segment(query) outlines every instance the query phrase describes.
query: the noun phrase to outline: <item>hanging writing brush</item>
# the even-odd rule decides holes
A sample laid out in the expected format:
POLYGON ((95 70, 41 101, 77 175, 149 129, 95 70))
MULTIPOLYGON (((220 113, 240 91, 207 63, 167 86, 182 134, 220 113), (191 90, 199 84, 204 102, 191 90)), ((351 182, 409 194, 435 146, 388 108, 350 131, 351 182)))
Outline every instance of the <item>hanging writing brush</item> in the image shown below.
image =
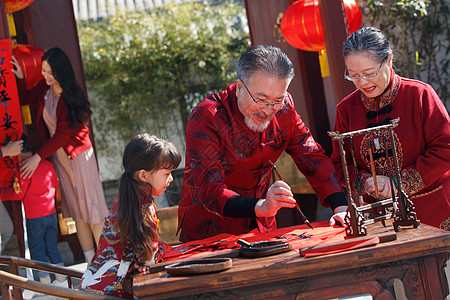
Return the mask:
POLYGON ((375 166, 373 158, 372 147, 370 137, 367 141, 368 148, 369 154, 370 163, 372 175, 374 183, 375 193, 376 199, 379 200, 379 195, 377 182, 375 166))
POLYGON ((363 204, 363 199, 361 187, 361 183, 360 182, 358 169, 354 151, 354 148, 353 137, 350 137, 351 155, 354 169, 356 182, 357 183, 358 201, 358 206, 364 205, 363 204))

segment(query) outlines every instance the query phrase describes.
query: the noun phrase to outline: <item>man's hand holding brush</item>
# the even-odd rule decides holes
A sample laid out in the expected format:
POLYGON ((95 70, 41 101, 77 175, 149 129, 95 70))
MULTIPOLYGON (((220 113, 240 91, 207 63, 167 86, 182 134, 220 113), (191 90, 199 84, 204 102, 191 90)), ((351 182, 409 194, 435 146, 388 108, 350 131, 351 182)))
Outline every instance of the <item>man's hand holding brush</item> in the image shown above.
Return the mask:
POLYGON ((276 215, 279 209, 283 207, 290 208, 294 208, 296 205, 296 201, 293 196, 290 186, 286 183, 279 180, 272 184, 268 191, 265 199, 260 199, 257 203, 255 207, 255 213, 257 217, 271 217, 276 215))
MULTIPOLYGON (((298 211, 300 214, 301 218, 307 226, 311 228, 312 229, 314 229, 310 223, 309 221, 301 210, 294 198, 295 203, 295 207, 298 211)), ((275 165, 269 160, 269 163, 272 165, 275 172, 280 180, 281 181, 284 183, 285 183, 281 175, 275 165)), ((289 188, 290 190, 290 187, 289 188)))

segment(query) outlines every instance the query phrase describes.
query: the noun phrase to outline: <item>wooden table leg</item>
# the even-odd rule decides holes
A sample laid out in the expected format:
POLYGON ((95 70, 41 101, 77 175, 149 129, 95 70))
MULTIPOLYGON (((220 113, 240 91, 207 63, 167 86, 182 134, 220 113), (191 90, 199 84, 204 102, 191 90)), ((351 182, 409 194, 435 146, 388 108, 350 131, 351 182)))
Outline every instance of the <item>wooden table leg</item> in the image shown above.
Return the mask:
POLYGON ((419 265, 421 271, 424 289, 428 299, 444 299, 444 291, 447 296, 447 287, 444 281, 440 277, 440 272, 442 272, 444 265, 438 265, 436 256, 426 256, 418 259, 419 265))

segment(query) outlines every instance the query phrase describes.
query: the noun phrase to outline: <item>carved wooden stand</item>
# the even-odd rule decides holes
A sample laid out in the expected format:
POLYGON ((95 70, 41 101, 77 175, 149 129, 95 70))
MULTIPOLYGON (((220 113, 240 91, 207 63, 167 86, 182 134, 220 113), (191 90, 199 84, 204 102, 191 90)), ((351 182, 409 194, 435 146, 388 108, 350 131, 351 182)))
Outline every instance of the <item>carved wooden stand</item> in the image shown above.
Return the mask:
MULTIPOLYGON (((394 218, 393 226, 395 231, 398 231, 399 226, 412 226, 416 229, 420 223, 415 214, 413 204, 402 189, 401 179, 396 150, 393 129, 398 125, 399 117, 388 124, 366 129, 340 134, 337 132, 327 132, 330 137, 338 142, 343 168, 346 187, 346 194, 348 205, 348 213, 345 220, 347 226, 346 231, 347 237, 355 237, 367 235, 366 225, 379 221, 383 222, 388 219, 394 218), (371 133, 376 131, 383 139, 385 147, 386 162, 388 169, 392 192, 392 199, 379 200, 377 192, 377 202, 365 205, 361 205, 363 201, 362 198, 361 184, 358 176, 358 170, 354 153, 353 138, 355 136, 371 133), (346 154, 344 147, 344 138, 349 140, 352 162, 356 177, 358 197, 358 206, 353 199, 347 166, 346 154), (392 149, 393 169, 390 161, 386 135, 389 136, 392 149)), ((369 139, 368 142, 370 157, 371 155, 371 143, 379 142, 369 139)), ((375 171, 373 163, 371 165, 372 173, 375 178, 375 171)))

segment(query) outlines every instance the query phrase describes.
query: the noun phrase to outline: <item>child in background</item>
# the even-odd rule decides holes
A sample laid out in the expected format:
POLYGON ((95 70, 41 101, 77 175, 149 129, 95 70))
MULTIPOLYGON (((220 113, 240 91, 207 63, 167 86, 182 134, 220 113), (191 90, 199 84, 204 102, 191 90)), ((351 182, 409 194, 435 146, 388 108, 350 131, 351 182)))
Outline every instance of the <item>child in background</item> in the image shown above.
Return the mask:
MULTIPOLYGON (((42 160, 39 164, 31 178, 22 178, 22 182, 21 191, 17 194, 13 188, 2 188, 0 191, 0 197, 3 201, 10 200, 22 200, 25 212, 28 243, 32 259, 39 261, 48 262, 47 257, 49 257, 52 264, 63 265, 63 261, 61 256, 57 247, 57 234, 58 230, 54 196, 58 183, 58 179, 52 163, 46 160, 42 160)), ((19 156, 21 163, 32 155, 29 144, 25 136, 23 136, 23 148, 22 152, 19 156)), ((65 276, 61 275, 56 275, 56 280, 52 283, 55 285, 68 287, 65 276)), ((39 280, 43 283, 51 283, 50 274, 44 271, 39 271, 39 280)))
POLYGON ((158 223, 154 198, 151 196, 161 196, 167 187, 173 181, 171 170, 177 168, 181 160, 181 156, 172 143, 147 134, 140 134, 133 137, 125 148, 123 158, 123 166, 124 170, 119 183, 119 195, 105 221, 98 248, 94 257, 83 276, 79 289, 105 295, 112 295, 124 298, 133 299, 132 282, 132 270, 136 268, 142 271, 150 264, 156 263, 162 258, 164 250, 168 246, 158 240, 158 223))
MULTIPOLYGON (((8 212, 3 203, 0 200, 0 255, 3 251, 11 237, 14 229, 12 221, 8 212)), ((17 141, 6 143, 6 145, 0 148, 0 159, 10 156, 11 157, 19 155, 22 149, 23 145, 23 140, 17 140, 17 141)))

